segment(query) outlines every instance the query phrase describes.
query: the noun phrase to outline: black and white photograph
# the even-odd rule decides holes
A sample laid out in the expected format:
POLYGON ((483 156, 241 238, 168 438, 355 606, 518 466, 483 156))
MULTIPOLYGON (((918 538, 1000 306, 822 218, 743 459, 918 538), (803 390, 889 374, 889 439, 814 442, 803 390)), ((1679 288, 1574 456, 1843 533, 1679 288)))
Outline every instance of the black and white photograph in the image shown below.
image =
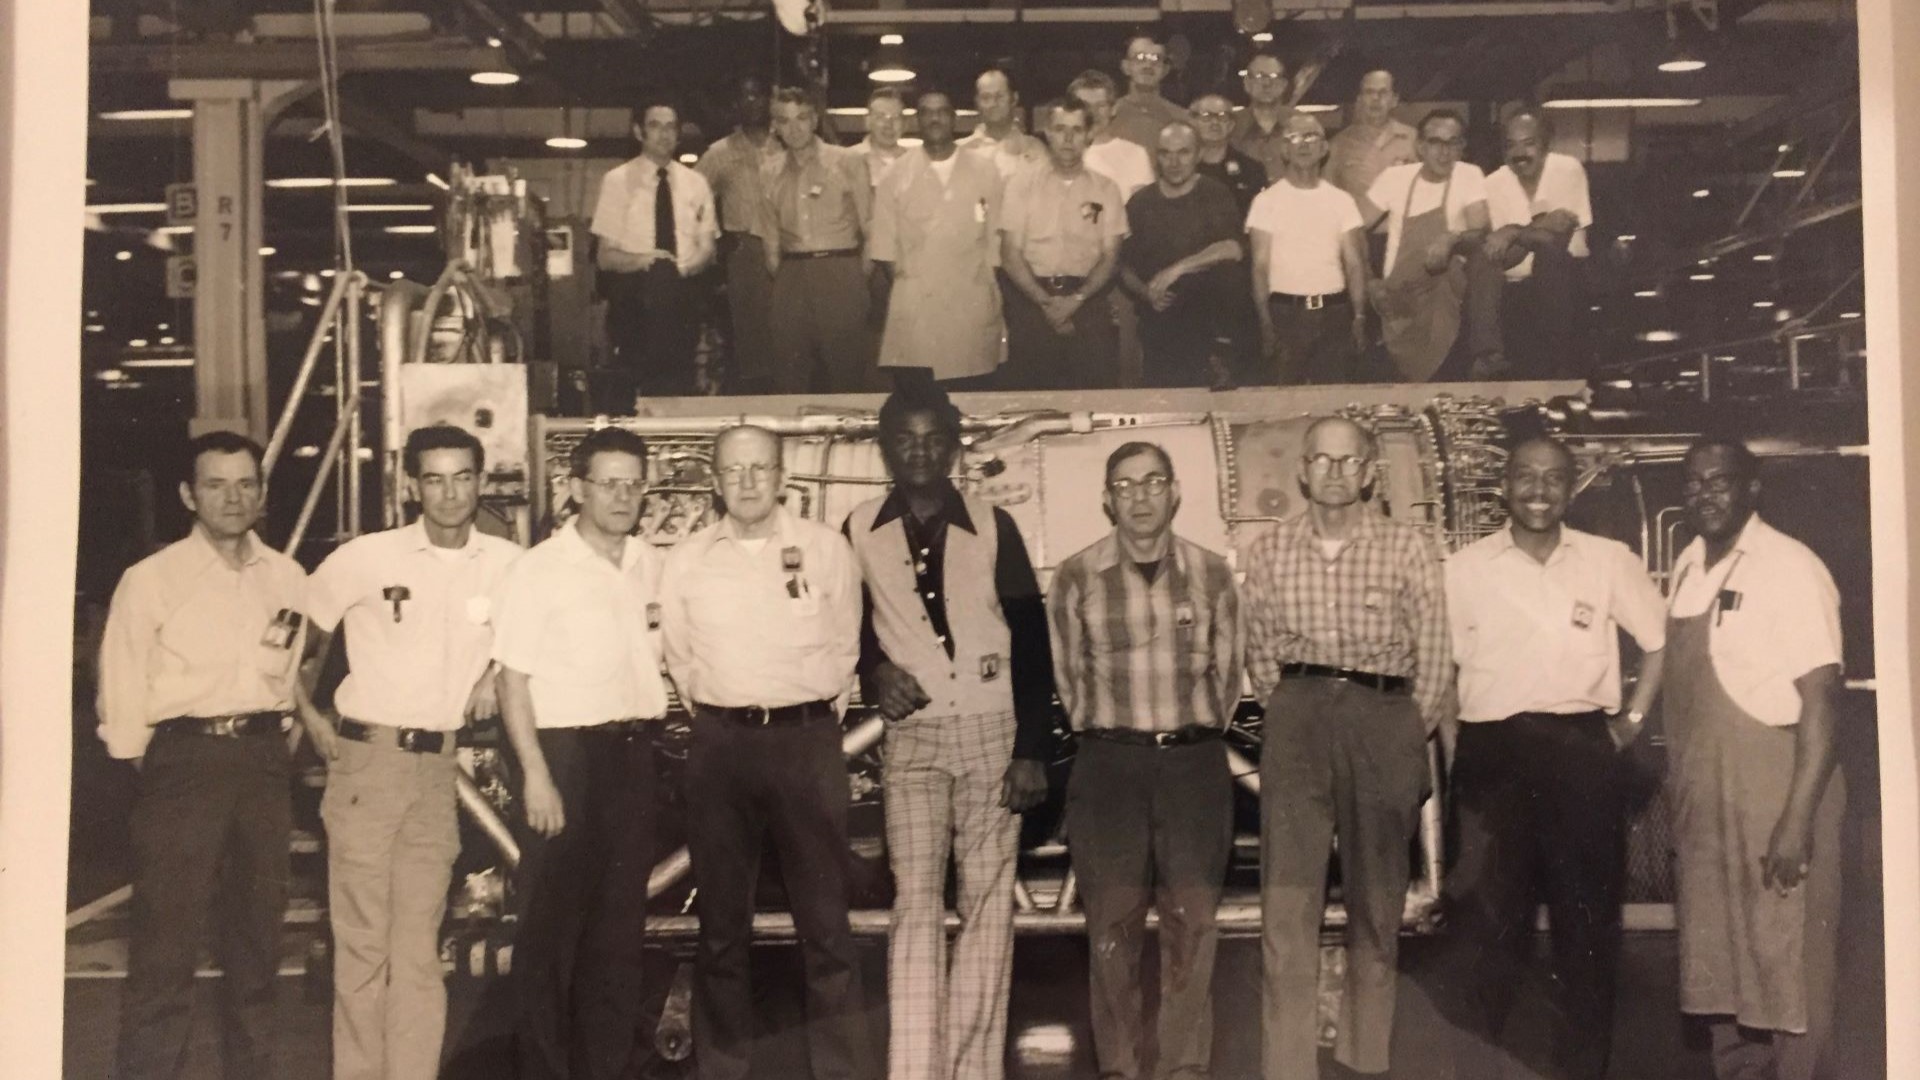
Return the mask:
POLYGON ((1913 718, 1920 398, 1905 381, 1920 325, 1920 92, 1897 69, 1920 29, 1904 0, 431 0, 0 0, 0 236, 0 493, 0 899, 8 1076, 97 1080, 1849 1080, 1920 1076, 1920 729, 1913 718))

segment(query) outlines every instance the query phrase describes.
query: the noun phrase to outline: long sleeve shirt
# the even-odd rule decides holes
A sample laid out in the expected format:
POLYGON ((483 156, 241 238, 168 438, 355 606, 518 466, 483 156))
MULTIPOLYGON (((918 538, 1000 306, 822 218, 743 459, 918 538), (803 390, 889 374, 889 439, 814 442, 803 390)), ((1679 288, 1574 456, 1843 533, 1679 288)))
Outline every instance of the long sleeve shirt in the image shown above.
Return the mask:
POLYGON ((1441 565, 1429 538, 1412 526, 1370 513, 1361 514, 1353 536, 1330 558, 1323 550, 1310 513, 1283 523, 1251 546, 1242 597, 1247 613, 1247 666, 1255 693, 1264 702, 1277 686, 1285 663, 1305 663, 1412 678, 1416 702, 1429 725, 1436 723, 1454 669, 1441 565))

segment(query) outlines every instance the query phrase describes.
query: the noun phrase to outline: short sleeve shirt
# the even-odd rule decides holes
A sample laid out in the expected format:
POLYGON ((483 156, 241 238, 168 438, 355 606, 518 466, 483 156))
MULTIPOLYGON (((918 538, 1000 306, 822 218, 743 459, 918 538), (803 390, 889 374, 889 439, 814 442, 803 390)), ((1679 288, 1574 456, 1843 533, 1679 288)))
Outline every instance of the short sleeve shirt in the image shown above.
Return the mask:
POLYGON ((1048 162, 1017 173, 1007 184, 1002 206, 1002 231, 1014 241, 1035 276, 1085 276, 1097 265, 1104 243, 1120 241, 1129 232, 1124 203, 1115 182, 1087 167, 1070 177, 1063 176, 1048 162))
POLYGON ((1304 296, 1338 293, 1347 288, 1345 268, 1340 255, 1343 236, 1364 224, 1353 196, 1323 180, 1306 189, 1282 179, 1256 197, 1246 219, 1247 232, 1260 231, 1271 237, 1268 270, 1271 293, 1304 296))
POLYGON ((1415 163, 1417 134, 1413 127, 1401 121, 1390 118, 1383 128, 1375 129, 1356 123, 1350 124, 1332 137, 1329 144, 1329 156, 1322 173, 1325 178, 1357 198, 1365 196, 1382 172, 1393 166, 1415 163))
MULTIPOLYGON (((655 210, 660 167, 642 156, 615 167, 602 180, 590 231, 628 251, 641 252, 665 248, 655 235, 655 210)), ((682 273, 688 272, 702 247, 695 238, 715 238, 721 233, 711 189, 705 177, 677 161, 665 166, 675 221, 677 263, 682 273)))
MULTIPOLYGON (((1536 190, 1530 197, 1511 167, 1503 166, 1487 177, 1486 189, 1490 223, 1494 229, 1529 225, 1535 216, 1558 210, 1571 212, 1580 224, 1569 241, 1568 252, 1572 257, 1585 258, 1590 254, 1585 231, 1593 222, 1588 179, 1582 162, 1568 155, 1549 152, 1545 157, 1536 190)), ((1531 254, 1505 272, 1508 280, 1525 280, 1531 273, 1533 260, 1531 254)))
POLYGON ((1199 176, 1192 190, 1177 198, 1168 197, 1157 182, 1139 190, 1126 204, 1130 232, 1121 250, 1124 263, 1143 279, 1149 278, 1173 263, 1222 240, 1236 240, 1238 216, 1231 193, 1215 180, 1199 176))
POLYGON ((1090 145, 1085 152, 1084 163, 1086 168, 1106 176, 1118 186, 1123 199, 1130 198, 1135 192, 1154 183, 1155 175, 1151 156, 1138 144, 1123 138, 1115 137, 1107 141, 1090 145))
POLYGON ((1374 206, 1388 213, 1389 233, 1383 274, 1391 274, 1396 261, 1405 220, 1433 210, 1440 205, 1443 191, 1446 196, 1446 219, 1448 230, 1459 231, 1465 228, 1465 212, 1472 204, 1485 202, 1487 197, 1485 175, 1477 166, 1462 162, 1455 165, 1450 182, 1433 183, 1421 176, 1422 165, 1414 164, 1393 166, 1381 173, 1368 190, 1366 197, 1374 206))

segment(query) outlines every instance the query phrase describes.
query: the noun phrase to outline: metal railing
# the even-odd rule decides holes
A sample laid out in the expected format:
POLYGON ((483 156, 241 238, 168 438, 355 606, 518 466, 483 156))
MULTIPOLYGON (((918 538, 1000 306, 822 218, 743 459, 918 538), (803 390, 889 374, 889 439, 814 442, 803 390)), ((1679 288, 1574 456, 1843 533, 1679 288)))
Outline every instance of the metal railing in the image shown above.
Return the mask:
POLYGON ((1646 391, 1664 388, 1684 390, 1684 395, 1705 403, 1747 396, 1742 390, 1801 392, 1812 388, 1865 390, 1859 377, 1864 357, 1865 323, 1857 319, 1844 319, 1815 326, 1793 324, 1761 334, 1707 346, 1676 350, 1608 365, 1593 381, 1599 388, 1646 391), (1831 377, 1810 383, 1815 367, 1831 367, 1831 377), (1834 352, 1828 358, 1810 356, 1812 348, 1829 344, 1834 352), (1755 376, 1745 388, 1732 382, 1736 376, 1755 376), (1771 356, 1754 357, 1755 351, 1771 349, 1771 356))
POLYGON ((327 344, 333 344, 335 423, 284 550, 292 554, 304 540, 328 483, 337 467, 343 479, 336 489, 336 539, 358 535, 362 492, 359 457, 363 441, 361 415, 362 373, 361 317, 365 306, 369 281, 364 273, 354 270, 336 273, 332 290, 323 303, 286 402, 274 426, 263 460, 263 476, 269 480, 283 455, 296 417, 307 399, 312 378, 327 344))

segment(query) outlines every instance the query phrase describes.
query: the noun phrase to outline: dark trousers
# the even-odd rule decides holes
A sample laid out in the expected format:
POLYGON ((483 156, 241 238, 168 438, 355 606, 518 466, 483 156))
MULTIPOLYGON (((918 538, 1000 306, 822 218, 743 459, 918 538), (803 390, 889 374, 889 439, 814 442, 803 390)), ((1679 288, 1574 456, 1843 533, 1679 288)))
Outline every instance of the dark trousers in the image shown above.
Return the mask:
POLYGON ((562 801, 564 828, 556 837, 544 837, 520 824, 521 860, 517 875, 523 902, 512 967, 521 1005, 516 1044, 520 1080, 566 1077, 579 1080, 622 1077, 638 1037, 642 1006, 642 961, 647 881, 652 867, 656 774, 651 736, 589 729, 550 729, 537 732, 541 750, 562 801))
POLYGON ((1459 851, 1448 880, 1448 916, 1455 929, 1448 947, 1464 996, 1457 1059, 1461 1076, 1497 1078, 1500 1074, 1500 1039, 1517 991, 1526 983, 1536 901, 1542 895, 1549 906, 1552 931, 1554 1076, 1597 1080, 1607 1072, 1625 871, 1624 771, 1601 712, 1571 716, 1525 713, 1496 722, 1462 723, 1451 778, 1459 851))
POLYGON ((607 328, 617 364, 633 376, 637 392, 643 397, 686 396, 696 393, 697 376, 696 357, 702 307, 692 283, 682 278, 671 260, 657 260, 644 271, 604 274, 602 287, 608 298, 607 328))
POLYGON ((695 708, 685 778, 688 847, 697 889, 694 902, 700 928, 692 1024, 701 1080, 738 1080, 749 1075, 755 1026, 749 951, 763 843, 771 833, 803 955, 811 1069, 814 1080, 868 1080, 871 1074, 854 941, 848 919, 850 861, 846 826, 850 791, 838 724, 825 717, 796 724, 747 725, 695 708))
POLYGON ((773 383, 778 394, 865 392, 879 386, 875 365, 877 340, 869 321, 871 292, 858 255, 850 254, 816 258, 784 257, 772 284, 770 322, 774 347, 773 383))
POLYGON ((1174 288, 1175 299, 1165 312, 1156 311, 1144 301, 1138 302, 1143 365, 1142 385, 1150 387, 1213 386, 1223 376, 1232 377, 1241 335, 1241 297, 1245 296, 1244 280, 1233 276, 1237 266, 1216 267, 1182 279, 1174 288))
POLYGON ((1273 297, 1267 303, 1275 333, 1275 348, 1272 362, 1280 385, 1337 384, 1363 382, 1358 352, 1353 335, 1354 309, 1349 301, 1331 302, 1317 309, 1307 309, 1288 299, 1273 297))
POLYGON ((123 1080, 177 1077, 183 1064, 191 1026, 191 1001, 202 939, 212 924, 216 959, 224 974, 219 990, 224 1076, 229 1080, 274 1078, 275 991, 288 893, 291 816, 287 745, 278 735, 227 737, 158 733, 145 754, 132 820, 133 882, 128 976, 122 1002, 118 1076, 123 1080))
POLYGON ((1077 311, 1071 335, 1057 334, 1038 305, 1002 276, 1003 314, 1007 327, 1008 361, 999 373, 1003 390, 1087 389, 1112 387, 1118 384, 1119 331, 1115 323, 1109 288, 1088 297, 1077 311))
POLYGON ((1072 863, 1086 912, 1090 955, 1090 1017, 1100 1077, 1131 1080, 1142 1076, 1143 997, 1140 970, 1148 909, 1159 912, 1160 996, 1155 1077, 1196 1079, 1208 1076, 1212 1042, 1212 979, 1218 938, 1216 916, 1232 845, 1232 781, 1223 744, 1216 741, 1161 749, 1082 738, 1067 789, 1067 825, 1072 863))
POLYGON ((731 327, 729 390, 736 393, 772 393, 773 345, 770 323, 772 279, 766 268, 764 241, 752 233, 726 232, 720 240, 720 256, 725 270, 727 301, 731 327))
POLYGON ((1512 378, 1524 379, 1584 378, 1590 366, 1587 356, 1577 355, 1578 324, 1584 312, 1578 304, 1579 262, 1560 247, 1534 254, 1532 272, 1526 280, 1505 283, 1501 295, 1501 325, 1512 378))
POLYGON ((1345 975, 1334 1055, 1341 1064, 1361 1072, 1386 1072, 1394 1014, 1398 939, 1411 872, 1411 846, 1430 776, 1424 726, 1412 698, 1340 680, 1304 677, 1284 680, 1266 707, 1260 768, 1263 950, 1263 1076, 1270 1078, 1311 1078, 1317 1075, 1319 950, 1330 852, 1337 833, 1343 897, 1348 916, 1345 975))

